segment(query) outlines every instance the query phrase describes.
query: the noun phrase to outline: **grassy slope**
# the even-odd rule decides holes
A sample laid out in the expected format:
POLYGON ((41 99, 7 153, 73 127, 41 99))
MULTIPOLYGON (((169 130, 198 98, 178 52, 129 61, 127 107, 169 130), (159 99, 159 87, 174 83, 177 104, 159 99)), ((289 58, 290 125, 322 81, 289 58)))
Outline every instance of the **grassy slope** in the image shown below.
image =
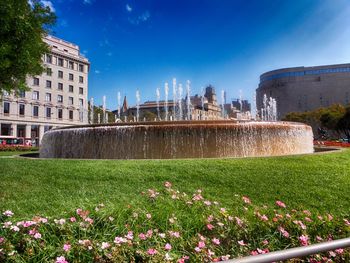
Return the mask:
POLYGON ((183 191, 193 191, 200 188, 204 190, 204 195, 221 202, 226 206, 233 206, 237 200, 234 195, 248 195, 255 204, 271 204, 278 199, 283 200, 289 207, 302 208, 338 214, 349 214, 350 190, 350 150, 342 152, 318 155, 260 158, 213 160, 181 160, 151 161, 147 160, 131 161, 83 160, 39 160, 8 158, 0 158, 0 210, 11 209, 20 217, 36 214, 47 215, 59 215, 67 211, 71 211, 79 207, 93 206, 101 202, 118 207, 131 203, 140 201, 140 192, 149 188, 160 187, 164 181, 171 181, 175 187, 183 191))
POLYGON ((30 151, 0 151, 0 157, 5 156, 10 156, 23 154, 30 153, 34 153, 30 151))

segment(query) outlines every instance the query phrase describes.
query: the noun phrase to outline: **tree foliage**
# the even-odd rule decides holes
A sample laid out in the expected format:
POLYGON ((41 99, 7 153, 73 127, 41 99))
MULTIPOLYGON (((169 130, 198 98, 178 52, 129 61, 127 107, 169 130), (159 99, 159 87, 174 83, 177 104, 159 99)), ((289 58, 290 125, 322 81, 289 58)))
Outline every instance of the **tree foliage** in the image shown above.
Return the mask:
POLYGON ((4 92, 18 91, 27 89, 26 82, 26 76, 31 76, 40 75, 45 69, 42 63, 42 56, 49 51, 48 45, 43 41, 43 37, 49 33, 49 28, 55 23, 56 17, 51 11, 49 7, 44 7, 42 3, 37 0, 32 0, 29 4, 28 0, 1 0, 0 3, 0 94, 4 92))

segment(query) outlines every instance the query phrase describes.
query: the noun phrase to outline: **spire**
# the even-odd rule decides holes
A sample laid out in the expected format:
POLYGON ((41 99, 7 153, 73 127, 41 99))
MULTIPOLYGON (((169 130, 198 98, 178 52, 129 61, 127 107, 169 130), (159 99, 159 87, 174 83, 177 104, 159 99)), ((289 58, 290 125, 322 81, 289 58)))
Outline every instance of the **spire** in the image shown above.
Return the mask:
POLYGON ((127 100, 125 95, 124 98, 122 107, 121 112, 126 112, 128 109, 128 105, 127 100))

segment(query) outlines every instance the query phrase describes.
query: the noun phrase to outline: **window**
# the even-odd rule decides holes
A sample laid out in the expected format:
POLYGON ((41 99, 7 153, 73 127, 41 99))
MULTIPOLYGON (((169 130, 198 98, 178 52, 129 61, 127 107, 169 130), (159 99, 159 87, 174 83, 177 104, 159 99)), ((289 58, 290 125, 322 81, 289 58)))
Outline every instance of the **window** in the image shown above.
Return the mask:
POLYGON ((58 78, 63 78, 63 71, 58 71, 58 78))
POLYGON ((48 63, 52 63, 52 55, 47 54, 46 57, 46 62, 48 63))
POLYGON ((46 88, 51 88, 52 82, 48 80, 46 80, 46 88))
POLYGON ((69 100, 68 101, 69 105, 73 105, 73 97, 69 97, 69 100))
POLYGON ((63 96, 62 95, 58 95, 57 100, 58 103, 63 103, 63 96))
POLYGON ((47 68, 47 71, 46 72, 48 76, 52 76, 52 69, 51 68, 47 68))
POLYGON ((39 86, 39 78, 33 78, 33 85, 38 86, 39 86))
POLYGON ((70 61, 69 62, 69 69, 74 69, 74 62, 70 61))
POLYGON ((84 89, 81 87, 79 87, 79 94, 83 95, 84 93, 84 89))
POLYGON ((25 98, 25 94, 26 96, 25 91, 19 91, 18 96, 21 98, 25 98))
POLYGON ((69 112, 69 119, 72 120, 73 120, 73 112, 71 109, 69 112))
POLYGON ((83 107, 84 103, 83 99, 79 99, 79 106, 82 107, 83 107))
POLYGON ((51 102, 51 93, 46 93, 45 99, 47 102, 51 102))
POLYGON ((46 116, 47 118, 51 118, 51 109, 52 108, 48 107, 46 109, 46 116))
POLYGON ((79 76, 79 82, 81 83, 85 82, 83 80, 83 77, 81 76, 79 76))
POLYGON ((58 115, 58 119, 62 119, 63 115, 63 110, 62 109, 58 109, 57 113, 58 115))
POLYGON ((58 83, 58 90, 63 90, 63 83, 58 83))
POLYGON ((38 117, 39 113, 39 106, 33 106, 33 115, 34 117, 38 117))
POLYGON ((39 100, 39 91, 33 91, 32 95, 32 99, 35 100, 39 100))
POLYGON ((80 64, 79 65, 79 70, 80 72, 84 72, 84 65, 80 64))
POLYGON ((71 73, 69 73, 69 80, 72 81, 74 80, 74 75, 71 73))
POLYGON ((83 111, 79 111, 79 121, 82 122, 83 122, 84 116, 83 111))
POLYGON ((23 116, 24 114, 25 116, 25 105, 23 104, 19 104, 19 115, 23 116))
POLYGON ((74 92, 74 88, 73 85, 69 85, 69 92, 74 92))
POLYGON ((9 114, 10 112, 10 103, 8 102, 4 102, 4 114, 9 114))
POLYGON ((58 58, 58 66, 63 66, 63 59, 62 58, 58 58))

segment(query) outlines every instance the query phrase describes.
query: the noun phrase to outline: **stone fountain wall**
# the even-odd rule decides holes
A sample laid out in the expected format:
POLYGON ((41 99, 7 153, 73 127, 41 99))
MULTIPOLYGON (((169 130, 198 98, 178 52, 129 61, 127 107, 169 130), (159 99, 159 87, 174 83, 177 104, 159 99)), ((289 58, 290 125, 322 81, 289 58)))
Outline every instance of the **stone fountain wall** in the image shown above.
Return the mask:
POLYGON ((309 126, 297 123, 279 122, 258 122, 236 123, 229 121, 200 121, 196 122, 174 122, 122 124, 87 126, 57 129, 45 133, 40 150, 40 158, 77 158, 100 159, 162 159, 185 158, 212 158, 235 157, 268 156, 313 153, 313 135, 312 130, 309 126))

